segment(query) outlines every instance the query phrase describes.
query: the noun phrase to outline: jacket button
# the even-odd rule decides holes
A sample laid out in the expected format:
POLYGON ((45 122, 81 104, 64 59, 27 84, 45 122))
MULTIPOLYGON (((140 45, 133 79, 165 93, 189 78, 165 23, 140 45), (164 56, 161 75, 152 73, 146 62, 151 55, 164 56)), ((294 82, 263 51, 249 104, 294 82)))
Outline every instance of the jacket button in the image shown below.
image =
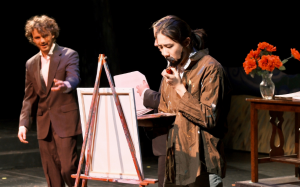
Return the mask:
POLYGON ((50 107, 47 109, 50 110, 50 107))

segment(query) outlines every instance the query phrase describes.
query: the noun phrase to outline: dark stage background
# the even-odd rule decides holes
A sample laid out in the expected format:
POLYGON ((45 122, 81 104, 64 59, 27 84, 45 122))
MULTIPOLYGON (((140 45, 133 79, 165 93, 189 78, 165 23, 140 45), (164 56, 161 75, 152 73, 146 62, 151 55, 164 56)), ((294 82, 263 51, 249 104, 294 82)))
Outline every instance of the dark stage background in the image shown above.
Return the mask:
MULTIPOLYGON (((248 1, 238 1, 234 3, 224 1, 139 1, 61 0, 54 0, 50 1, 7 1, 2 5, 1 20, 1 77, 1 90, 0 94, 1 104, 0 119, 18 119, 22 105, 24 93, 25 73, 25 62, 32 56, 38 52, 37 48, 29 43, 24 35, 24 27, 27 19, 35 15, 45 14, 56 19, 61 31, 57 43, 75 50, 79 53, 80 58, 81 82, 80 87, 93 87, 96 74, 97 59, 99 54, 103 53, 107 55, 112 76, 133 71, 139 71, 145 75, 152 89, 158 90, 161 78, 160 72, 166 67, 166 61, 161 55, 158 49, 153 46, 154 42, 151 26, 153 22, 169 14, 176 15, 186 21, 192 29, 203 28, 208 32, 210 54, 226 67, 240 67, 251 49, 256 49, 258 43, 265 41, 277 47, 278 52, 274 53, 283 59, 290 56, 290 48, 300 49, 299 37, 300 33, 298 7, 282 0, 280 4, 273 1, 262 1, 258 2, 248 1)), ((288 74, 295 74, 299 72, 297 66, 300 62, 293 59, 286 64, 288 74)), ((101 87, 108 87, 108 83, 104 73, 101 79, 101 87)))

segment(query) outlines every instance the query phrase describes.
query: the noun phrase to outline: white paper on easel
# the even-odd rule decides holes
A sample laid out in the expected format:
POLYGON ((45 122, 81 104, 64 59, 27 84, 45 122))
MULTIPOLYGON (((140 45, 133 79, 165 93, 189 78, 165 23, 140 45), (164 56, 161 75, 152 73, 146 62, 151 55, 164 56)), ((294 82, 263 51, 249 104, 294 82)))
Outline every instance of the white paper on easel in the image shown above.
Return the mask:
POLYGON ((115 86, 118 88, 134 88, 134 92, 135 98, 136 108, 137 116, 143 115, 144 114, 152 110, 153 109, 148 109, 143 105, 143 101, 141 96, 137 93, 137 85, 139 85, 143 83, 144 80, 148 85, 146 77, 141 73, 138 71, 133 71, 135 72, 131 72, 114 76, 114 78, 115 86))

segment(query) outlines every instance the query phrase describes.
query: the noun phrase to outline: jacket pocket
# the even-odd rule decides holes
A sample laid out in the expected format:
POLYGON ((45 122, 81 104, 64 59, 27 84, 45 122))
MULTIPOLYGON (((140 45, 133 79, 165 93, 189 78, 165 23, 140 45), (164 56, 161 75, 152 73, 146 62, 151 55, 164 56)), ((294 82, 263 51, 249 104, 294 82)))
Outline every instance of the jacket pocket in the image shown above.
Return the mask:
POLYGON ((72 104, 63 105, 61 106, 61 110, 62 112, 66 112, 74 110, 77 110, 78 109, 78 105, 75 103, 70 103, 72 104))

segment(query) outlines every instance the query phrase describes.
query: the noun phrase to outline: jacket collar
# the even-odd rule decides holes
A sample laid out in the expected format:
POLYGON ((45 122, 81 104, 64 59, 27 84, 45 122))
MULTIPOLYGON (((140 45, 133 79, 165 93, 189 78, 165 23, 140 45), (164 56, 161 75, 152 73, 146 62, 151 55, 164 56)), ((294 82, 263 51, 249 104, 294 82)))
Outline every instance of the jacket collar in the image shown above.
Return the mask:
POLYGON ((200 50, 195 53, 191 55, 190 56, 190 61, 191 61, 189 65, 185 70, 189 70, 199 61, 205 56, 209 54, 209 52, 208 48, 206 48, 201 50, 200 50))
POLYGON ((191 61, 199 61, 203 56, 204 58, 204 56, 209 54, 209 52, 208 48, 200 50, 194 54, 190 57, 191 61))

